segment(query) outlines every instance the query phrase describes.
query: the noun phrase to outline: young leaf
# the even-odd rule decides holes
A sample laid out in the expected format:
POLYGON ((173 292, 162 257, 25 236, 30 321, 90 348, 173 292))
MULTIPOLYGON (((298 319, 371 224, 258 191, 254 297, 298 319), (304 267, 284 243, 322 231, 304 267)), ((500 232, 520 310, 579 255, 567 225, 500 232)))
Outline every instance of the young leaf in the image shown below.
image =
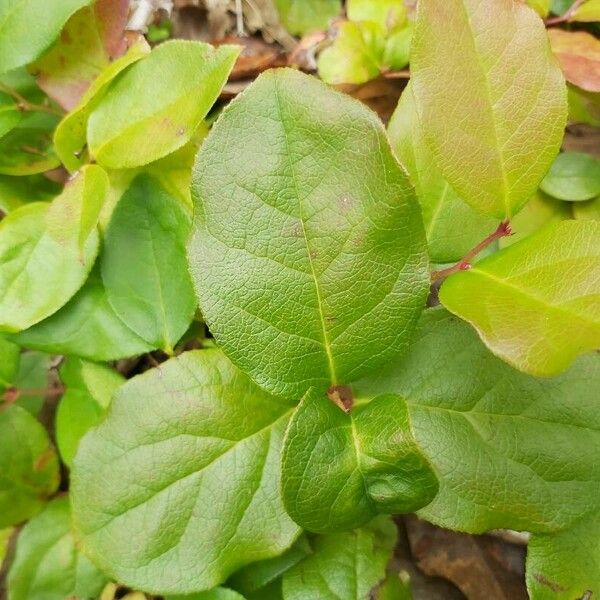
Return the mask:
POLYGON ((29 412, 19 406, 13 405, 6 407, 0 406, 0 528, 19 523, 29 518, 41 509, 47 498, 55 492, 59 483, 58 461, 45 429, 29 412))
POLYGON ((167 155, 186 144, 217 98, 240 51, 236 46, 222 45, 217 48, 198 42, 178 40, 166 42, 155 48, 148 57, 136 63, 115 81, 89 116, 87 132, 90 152, 99 163, 110 168, 129 168, 143 165, 167 155), (132 94, 132 90, 140 90, 140 95, 132 94))
POLYGON ((550 376, 559 373, 568 367, 580 353, 600 348, 600 223, 593 221, 565 221, 552 224, 535 234, 481 261, 468 271, 457 273, 446 280, 440 291, 440 301, 451 311, 472 324, 492 352, 522 371, 539 376, 550 376))
POLYGON ((127 49, 124 32, 128 17, 129 0, 96 0, 92 6, 82 8, 69 19, 56 43, 40 59, 30 66, 30 70, 36 75, 39 87, 68 111, 76 107, 93 80, 115 59, 127 49))
POLYGON ((22 177, 0 176, 0 210, 7 214, 28 203, 43 201, 48 201, 59 194, 61 190, 61 186, 42 175, 35 175, 27 177, 22 177))
POLYGON ((89 4, 92 0, 46 0, 42 10, 38 3, 27 0, 4 0, 0 5, 0 73, 4 73, 33 61, 57 38, 64 24, 72 14, 80 8, 89 4))
POLYGON ((548 31, 552 48, 568 81, 589 92, 600 92, 600 41, 589 33, 582 31, 567 31, 557 28, 553 28, 548 31))
POLYGON ((422 455, 413 438, 408 412, 404 399, 393 395, 380 396, 366 405, 355 407, 349 415, 341 410, 331 401, 319 395, 308 393, 296 409, 286 432, 282 461, 282 493, 287 513, 304 529, 316 532, 340 531, 363 525, 380 513, 401 513, 412 512, 429 503, 438 491, 436 478, 426 458, 422 455))
POLYGON ((63 461, 66 465, 71 466, 80 440, 87 431, 97 424, 105 413, 114 392, 125 380, 118 372, 105 366, 72 357, 67 357, 60 370, 60 377, 67 390, 62 397, 57 410, 55 424, 56 442, 63 461))
POLYGON ((24 347, 40 350, 50 353, 69 354, 97 361, 109 361, 145 353, 156 348, 146 342, 125 325, 117 315, 109 303, 98 269, 94 269, 85 284, 63 308, 46 319, 27 329, 9 336, 11 340, 24 347))
POLYGON ((600 0, 587 0, 585 3, 580 5, 572 16, 570 20, 581 22, 600 22, 600 0))
POLYGON ((375 23, 384 30, 393 29, 406 23, 407 13, 405 4, 403 0, 380 0, 376 3, 371 0, 347 0, 347 5, 346 9, 348 18, 352 21, 369 21, 375 23))
POLYGON ((569 201, 579 201, 588 200, 600 195, 600 160, 589 154, 577 152, 566 152, 558 155, 545 178, 540 185, 541 190, 558 199, 569 201))
POLYGON ((577 203, 573 205, 573 213, 575 218, 581 220, 591 220, 600 221, 600 195, 598 198, 585 202, 577 203))
POLYGON ((405 174, 392 155, 381 122, 359 102, 332 90, 312 77, 290 70, 273 70, 262 75, 224 111, 199 151, 193 182, 195 222, 188 250, 192 275, 203 313, 213 334, 230 358, 267 390, 297 401, 311 385, 324 392, 330 385, 344 384, 385 363, 405 349, 429 289, 425 238, 418 206, 405 174))
POLYGON ((483 4, 478 0, 421 0, 419 4, 417 22, 411 54, 411 81, 424 136, 443 175, 461 198, 483 213, 502 219, 512 217, 532 195, 559 150, 567 115, 566 88, 559 68, 550 51, 543 22, 528 6, 513 0, 489 0, 483 4))
POLYGON ((185 247, 190 228, 190 218, 178 201, 163 190, 157 182, 147 175, 140 175, 132 183, 115 208, 105 235, 104 249, 101 258, 101 272, 108 299, 115 312, 129 328, 154 347, 159 347, 170 353, 191 322, 196 308, 196 299, 190 278, 188 274, 185 247))
POLYGON ((371 591, 385 576, 386 567, 392 556, 397 537, 396 527, 389 517, 380 516, 364 527, 347 532, 318 536, 313 539, 313 553, 285 574, 283 580, 283 600, 368 600, 371 591))
POLYGON ((65 187, 64 191, 51 204, 35 203, 27 205, 11 213, 0 224, 0 329, 14 332, 27 328, 54 313, 66 303, 84 283, 98 252, 99 238, 96 226, 101 206, 108 188, 108 177, 98 166, 90 165, 65 187))
POLYGON ((274 398, 259 389, 217 350, 203 350, 186 353, 128 382, 117 391, 104 422, 87 434, 80 444, 72 472, 74 521, 86 552, 107 574, 128 585, 164 593, 189 593, 218 585, 237 569, 249 563, 280 554, 291 545, 300 531, 286 514, 279 494, 279 459, 284 430, 291 413, 291 405, 274 398))
POLYGON ((44 510, 27 523, 19 535, 16 548, 16 553, 8 574, 8 592, 10 600, 29 600, 36 598, 47 600, 62 600, 73 597, 84 598, 98 598, 107 579, 87 558, 78 551, 75 540, 70 530, 70 511, 68 498, 63 496, 50 502, 44 510))
POLYGON ((275 2, 281 21, 292 34, 301 36, 311 32, 327 29, 330 20, 339 15, 341 11, 341 5, 340 0, 275 0, 275 2))
POLYGON ((459 260, 470 250, 498 226, 498 220, 482 214, 476 211, 456 194, 436 166, 433 156, 425 142, 416 110, 411 83, 402 94, 399 104, 390 121, 388 131, 392 147, 407 170, 414 186, 422 209, 431 260, 438 263, 447 263, 459 260))
POLYGON ((531 598, 542 600, 571 600, 575 598, 585 598, 586 591, 591 593, 590 600, 600 593, 600 515, 594 514, 583 519, 568 529, 550 534, 533 535, 528 545, 527 558, 527 585, 531 598))
POLYGON ((539 379, 520 373, 491 354, 468 325, 440 308, 425 312, 409 355, 372 379, 356 384, 355 393, 360 397, 376 397, 383 393, 396 393, 406 399, 416 441, 431 462, 440 484, 438 495, 419 515, 444 527, 475 533, 500 528, 545 532, 567 527, 587 514, 597 514, 599 505, 600 465, 597 459, 597 449, 600 444, 600 415, 598 411, 597 392, 600 382, 600 356, 592 354, 580 358, 569 371, 552 379, 539 379))

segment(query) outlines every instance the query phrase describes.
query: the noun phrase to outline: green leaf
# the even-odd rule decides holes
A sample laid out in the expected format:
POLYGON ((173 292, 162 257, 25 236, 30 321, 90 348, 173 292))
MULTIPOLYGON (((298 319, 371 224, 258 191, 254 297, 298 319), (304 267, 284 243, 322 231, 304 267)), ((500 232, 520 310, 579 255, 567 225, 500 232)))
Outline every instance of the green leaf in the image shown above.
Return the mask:
POLYGON ((600 195, 598 198, 585 202, 580 202, 573 205, 573 212, 576 219, 583 220, 591 220, 600 221, 600 195))
POLYGON ((12 386, 15 377, 19 369, 20 357, 20 350, 18 346, 5 339, 0 336, 0 395, 8 387, 12 386))
POLYGON ((580 353, 600 348, 600 223, 593 221, 565 221, 549 225, 537 233, 479 262, 472 269, 450 276, 440 289, 440 301, 451 311, 472 324, 492 352, 522 371, 539 376, 550 376, 559 373, 568 367, 580 353))
POLYGON ((16 404, 25 409, 34 416, 38 415, 44 403, 46 396, 44 392, 49 386, 50 355, 39 352, 33 352, 29 351, 21 354, 20 358, 18 371, 13 381, 12 385, 19 390, 41 390, 38 394, 29 392, 18 397, 16 404))
POLYGON ((68 498, 64 496, 50 502, 44 510, 25 525, 18 538, 15 557, 8 574, 8 592, 10 600, 30 600, 37 598, 47 600, 62 600, 73 597, 84 598, 98 598, 107 579, 87 558, 78 551, 75 540, 70 529, 70 511, 68 498))
POLYGON ((165 600, 244 600, 244 597, 232 590, 223 587, 219 587, 214 589, 188 595, 170 595, 165 597, 165 600))
POLYGON ((81 152, 86 143, 86 133, 89 116, 93 109, 97 106, 107 90, 111 82, 128 67, 150 53, 150 48, 144 40, 140 39, 131 46, 126 54, 112 62, 101 72, 82 96, 77 106, 63 118, 57 126, 54 135, 55 151, 67 168, 72 171, 79 169, 82 163, 81 152))
POLYGON ((528 202, 520 212, 511 220, 510 225, 512 234, 501 238, 498 241, 500 248, 508 247, 525 238, 537 232, 545 226, 551 223, 559 222, 565 220, 572 219, 572 208, 570 204, 556 200, 539 190, 528 202))
POLYGON ((406 7, 403 0, 380 0, 376 3, 371 0, 348 0, 346 9, 348 18, 352 21, 369 21, 378 24, 384 31, 391 30, 405 24, 407 19, 407 14, 406 7))
POLYGON ((569 20, 581 22, 600 22, 600 0, 587 0, 586 2, 579 6, 575 12, 569 20))
POLYGON ((27 329, 16 334, 9 335, 10 339, 22 346, 57 354, 70 354, 97 361, 109 361, 134 356, 155 349, 126 326, 116 314, 109 303, 98 269, 94 269, 85 284, 63 308, 46 319, 27 329))
POLYGON ((600 515, 596 514, 583 519, 568 529, 551 534, 532 535, 528 545, 527 556, 527 585, 531 598, 538 600, 563 600, 584 599, 586 591, 590 593, 590 600, 600 593, 600 515))
POLYGON ((41 175, 35 175, 27 177, 17 176, 18 177, 4 176, 0 176, 0 209, 7 214, 27 203, 33 202, 50 200, 60 193, 61 189, 60 185, 41 175))
POLYGON ((106 366, 86 361, 73 357, 67 357, 60 370, 60 377, 67 390, 62 397, 57 410, 55 424, 56 442, 63 461, 66 465, 71 466, 80 440, 87 431, 97 424, 105 413, 114 392, 125 380, 118 372, 106 366))
POLYGON ((461 198, 483 213, 502 219, 512 217, 532 195, 558 152, 562 139, 567 114, 566 89, 562 75, 550 50, 543 22, 530 8, 513 0, 489 0, 488 10, 482 10, 480 0, 421 0, 419 4, 418 16, 411 53, 411 81, 424 136, 443 175, 461 198))
POLYGON ((438 263, 448 263, 460 260, 465 254, 498 226, 498 220, 479 213, 461 199, 450 186, 437 167, 432 154, 424 140, 422 129, 419 123, 411 83, 403 93, 388 126, 388 133, 393 149, 408 172, 421 204, 431 260, 438 263))
POLYGON ((552 0, 526 0, 527 4, 533 8, 541 17, 545 17, 549 14, 552 2, 552 0))
POLYGON ((406 348, 430 287, 424 237, 419 208, 404 171, 396 164, 379 119, 360 103, 325 86, 315 78, 290 70, 274 70, 262 75, 226 109, 203 144, 197 160, 193 184, 196 223, 188 249, 191 271, 204 317, 216 339, 233 361, 268 391, 297 400, 313 385, 318 391, 356 379, 401 353, 406 348))
POLYGON ((106 174, 98 166, 90 165, 65 187, 64 191, 51 204, 39 203, 29 204, 9 214, 0 224, 0 329, 13 332, 27 328, 54 313, 66 303, 84 283, 98 252, 99 238, 96 226, 101 206, 107 193, 108 181, 106 174))
POLYGON ((1 529, 0 532, 0 563, 2 563, 6 556, 11 538, 16 530, 10 526, 9 528, 1 529))
POLYGON ((57 119, 49 115, 51 123, 42 127, 16 127, 9 132, 0 139, 0 175, 24 176, 42 173, 58 167, 60 163, 51 146, 51 129, 57 119))
POLYGON ((24 115, 22 111, 20 111, 15 101, 9 95, 0 92, 0 138, 13 129, 22 121, 24 115))
POLYGON ((297 537, 299 530, 285 513, 279 494, 279 459, 284 430, 291 412, 291 406, 261 391, 217 350, 201 350, 183 354, 132 380, 117 391, 105 420, 85 436, 79 447, 72 474, 74 520, 86 553, 109 575, 131 586, 163 593, 189 593, 218 585, 236 570, 249 563, 281 554, 297 537))
POLYGON ((327 29, 330 20, 338 16, 341 12, 341 5, 340 0, 274 0, 281 20, 284 25, 292 34, 301 36, 311 32, 327 29))
POLYGON ((545 532, 567 527, 587 514, 597 514, 599 505, 600 465, 596 457, 600 441, 600 414, 598 410, 597 391, 600 384, 600 355, 592 354, 580 358, 568 372, 551 379, 539 379, 520 373, 491 354, 468 325, 441 309, 426 310, 409 355, 378 375, 355 386, 356 396, 370 399, 384 393, 396 393, 406 399, 416 441, 433 465, 440 484, 438 496, 418 514, 424 518, 443 527, 475 533, 500 528, 545 532))
POLYGON ((68 111, 76 107, 90 85, 111 62, 122 54, 126 48, 124 32, 128 17, 129 4, 128 0, 96 0, 92 5, 83 7, 72 16, 65 25, 58 40, 40 59, 30 66, 30 71, 36 74, 38 84, 46 93, 68 111))
POLYGON ((87 130, 90 153, 100 164, 112 168, 129 168, 139 166, 161 158, 186 144, 217 98, 239 53, 239 47, 224 44, 215 49, 211 45, 189 41, 177 40, 163 43, 154 49, 148 57, 136 63, 114 82, 90 115, 87 130), (139 94, 131 92, 139 89, 139 94))
POLYGON ((552 0, 551 7, 551 12, 557 15, 562 15, 570 8, 574 1, 575 0, 552 0))
POLYGON ((568 85, 569 111, 569 120, 588 124, 596 127, 600 127, 600 93, 587 92, 573 85, 568 85))
POLYGON ((309 393, 302 399, 291 420, 285 437, 282 461, 282 493, 287 513, 304 529, 316 532, 340 531, 363 525, 380 513, 401 513, 412 512, 428 504, 436 494, 438 485, 430 465, 415 443, 405 401, 396 395, 384 395, 363 406, 355 407, 348 415, 325 397, 309 393))
POLYGON ((389 571, 385 580, 377 589, 373 597, 373 600, 413 600, 413 598, 409 574, 405 571, 397 572, 393 571, 389 571))
POLYGON ((392 556, 397 537, 397 531, 393 522, 387 517, 379 517, 362 528, 347 532, 318 536, 313 539, 313 553, 284 575, 283 584, 283 595, 286 600, 368 600, 371 591, 385 576, 386 566, 392 556))
POLYGON ((267 586, 275 581, 291 568, 313 552, 305 536, 303 536, 288 550, 282 555, 262 561, 253 563, 236 572, 228 581, 228 585, 246 595, 256 592, 260 593, 267 586))
POLYGON ((115 312, 129 328, 154 347, 159 347, 170 353, 191 322, 196 308, 196 299, 190 278, 188 274, 185 247, 190 228, 190 218, 178 200, 166 193, 155 180, 145 174, 136 178, 117 204, 105 235, 103 253, 101 257, 101 272, 108 299, 115 312))
POLYGON ((6 407, 0 406, 0 528, 27 520, 42 508, 47 498, 55 492, 59 483, 58 461, 45 429, 29 412, 19 406, 14 405, 6 407))
POLYGON ((80 8, 89 4, 91 0, 46 0, 42 10, 38 3, 31 0, 4 0, 0 5, 0 74, 31 62, 47 49, 58 36, 64 24, 73 13, 80 8))
POLYGON ((588 200, 600 195, 600 160, 589 154, 574 152, 566 152, 558 155, 540 186, 543 191, 556 198, 568 201, 579 201, 588 200))

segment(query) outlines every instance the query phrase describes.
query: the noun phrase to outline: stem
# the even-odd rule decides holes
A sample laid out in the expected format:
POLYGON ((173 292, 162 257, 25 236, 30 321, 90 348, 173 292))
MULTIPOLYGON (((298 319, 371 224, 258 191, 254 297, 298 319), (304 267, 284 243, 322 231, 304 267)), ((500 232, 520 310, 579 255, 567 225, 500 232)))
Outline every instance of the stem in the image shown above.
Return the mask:
POLYGON ((436 282, 458 272, 471 269, 472 262, 477 256, 480 253, 494 242, 500 238, 513 235, 508 220, 501 222, 497 229, 489 235, 468 252, 465 255, 461 260, 451 267, 431 273, 432 282, 436 282))
POLYGON ((399 70, 397 71, 388 71, 382 73, 384 78, 389 79, 410 79, 410 70, 399 70))
POLYGON ((588 0, 576 0, 567 11, 562 15, 545 19, 544 22, 546 26, 556 25, 561 23, 568 22, 582 4, 583 4, 588 0))
POLYGON ((35 389, 20 389, 12 387, 5 390, 0 399, 7 404, 12 404, 21 397, 33 397, 37 396, 52 397, 60 396, 65 392, 65 388, 62 386, 56 386, 58 387, 35 389))
POLYGON ((25 112, 44 112, 62 117, 64 113, 50 106, 39 104, 31 103, 18 92, 5 84, 0 82, 0 92, 3 92, 10 96, 16 101, 18 110, 25 112))

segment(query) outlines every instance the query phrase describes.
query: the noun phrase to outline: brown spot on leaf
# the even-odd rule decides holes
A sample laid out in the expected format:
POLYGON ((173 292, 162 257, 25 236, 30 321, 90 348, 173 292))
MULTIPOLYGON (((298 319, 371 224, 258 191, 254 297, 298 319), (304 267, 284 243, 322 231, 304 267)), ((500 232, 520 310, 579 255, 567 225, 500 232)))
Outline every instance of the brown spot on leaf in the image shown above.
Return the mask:
POLYGON ((329 387, 327 394, 328 398, 341 409, 348 414, 353 407, 353 396, 351 388, 345 385, 337 385, 329 387))
POLYGON ((557 583, 549 579, 543 575, 539 573, 534 573, 533 576, 536 581, 556 593, 566 591, 564 587, 557 583))

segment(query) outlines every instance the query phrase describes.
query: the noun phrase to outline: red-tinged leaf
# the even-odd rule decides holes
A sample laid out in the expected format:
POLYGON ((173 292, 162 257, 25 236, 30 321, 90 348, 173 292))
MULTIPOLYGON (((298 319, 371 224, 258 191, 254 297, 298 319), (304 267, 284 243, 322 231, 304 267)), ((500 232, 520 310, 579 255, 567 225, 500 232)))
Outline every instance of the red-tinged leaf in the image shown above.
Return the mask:
POLYGON ((591 34, 584 32, 567 31, 558 29, 550 29, 549 34, 552 48, 558 59, 565 76, 568 81, 589 92, 600 92, 600 41, 591 34))

